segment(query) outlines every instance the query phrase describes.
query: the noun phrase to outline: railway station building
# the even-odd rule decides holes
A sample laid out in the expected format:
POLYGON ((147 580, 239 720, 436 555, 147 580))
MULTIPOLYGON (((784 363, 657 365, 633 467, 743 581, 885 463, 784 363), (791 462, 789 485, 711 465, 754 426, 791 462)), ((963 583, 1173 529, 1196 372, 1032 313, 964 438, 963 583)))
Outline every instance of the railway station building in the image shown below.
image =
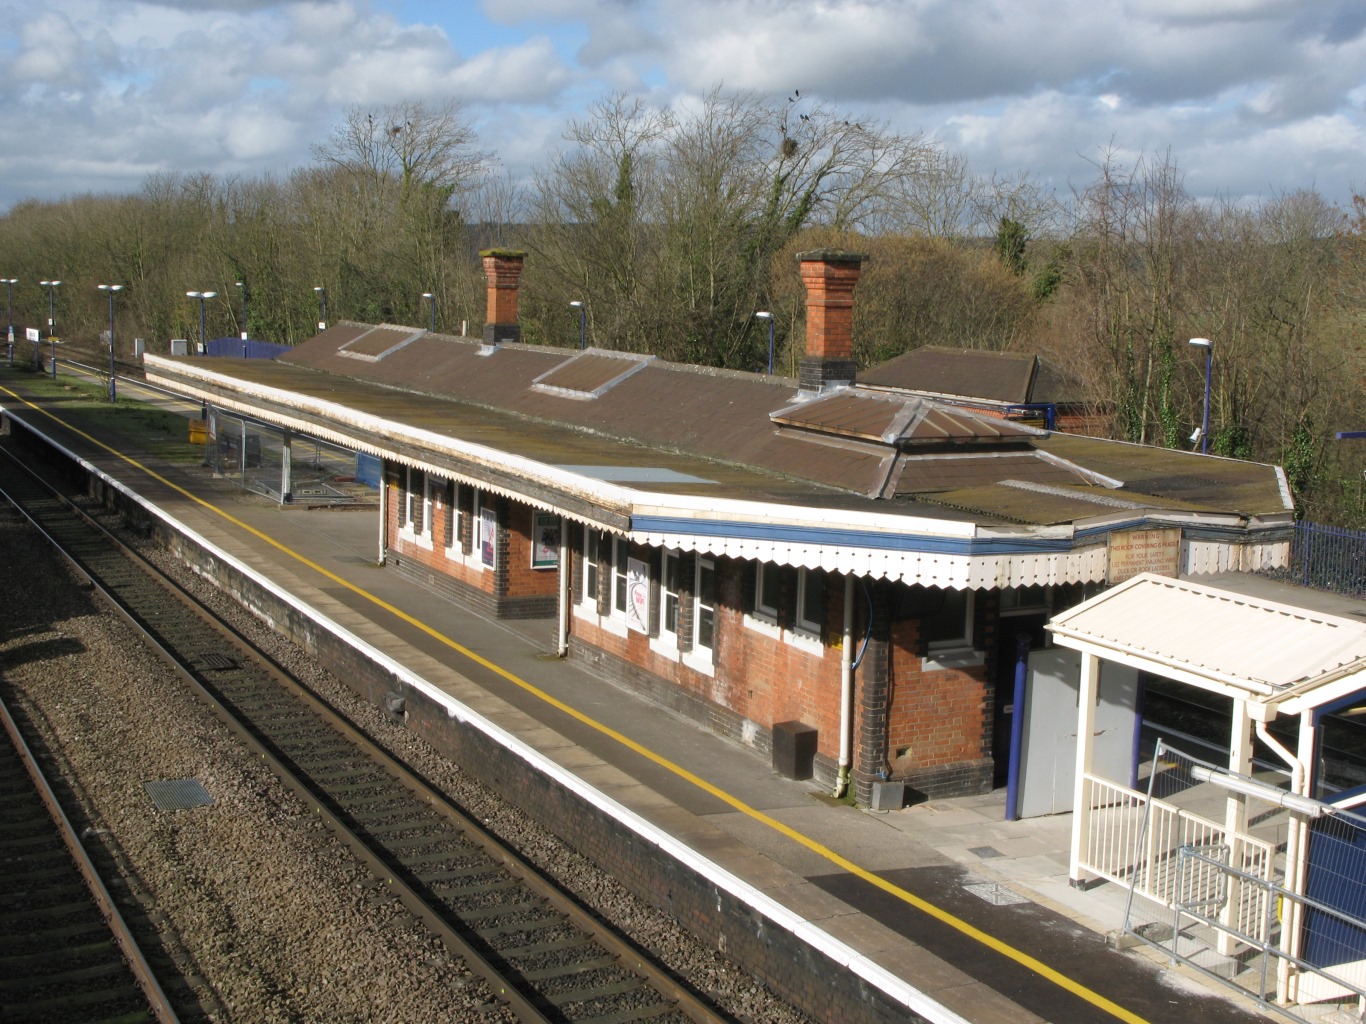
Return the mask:
POLYGON ((484 252, 489 307, 482 337, 454 337, 396 325, 336 324, 276 360, 146 356, 147 378, 220 409, 367 453, 382 464, 375 559, 416 587, 504 618, 545 619, 547 647, 771 758, 776 769, 873 802, 980 793, 1005 782, 1025 754, 1014 714, 1015 677, 1022 656, 1049 643, 1045 625, 1051 617, 1143 571, 1171 577, 1277 567, 1287 562, 1293 510, 1284 475, 1272 466, 1110 441, 1049 428, 1007 396, 989 407, 935 397, 898 367, 859 378, 853 355, 853 308, 863 257, 833 249, 802 253, 797 263, 806 291, 806 345, 798 380, 663 362, 650 355, 523 345, 516 313, 523 252, 484 252))

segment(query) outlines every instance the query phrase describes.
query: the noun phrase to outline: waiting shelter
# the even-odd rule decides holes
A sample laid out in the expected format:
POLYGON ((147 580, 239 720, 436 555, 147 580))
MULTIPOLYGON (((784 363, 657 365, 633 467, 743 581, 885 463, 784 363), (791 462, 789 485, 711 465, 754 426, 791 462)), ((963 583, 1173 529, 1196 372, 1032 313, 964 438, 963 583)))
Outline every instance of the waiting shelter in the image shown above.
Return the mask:
POLYGON ((1360 705, 1366 697, 1366 617, 1327 613, 1206 583, 1144 573, 1053 617, 1048 627, 1057 646, 1081 653, 1076 702, 1070 877, 1074 886, 1105 878, 1170 911, 1170 922, 1148 931, 1183 959, 1180 944, 1203 929, 1209 950, 1242 963, 1261 960, 1261 997, 1284 1006, 1331 1000, 1366 1001, 1366 822, 1351 811, 1366 795, 1356 791, 1328 792, 1319 773, 1324 717, 1360 705), (1139 780, 1132 732, 1106 727, 1135 689, 1103 684, 1102 668, 1111 666, 1152 675, 1229 698, 1232 722, 1226 766, 1205 764, 1160 749, 1148 766, 1145 787, 1139 780), (1272 773, 1254 762, 1254 736, 1282 765, 1272 773))

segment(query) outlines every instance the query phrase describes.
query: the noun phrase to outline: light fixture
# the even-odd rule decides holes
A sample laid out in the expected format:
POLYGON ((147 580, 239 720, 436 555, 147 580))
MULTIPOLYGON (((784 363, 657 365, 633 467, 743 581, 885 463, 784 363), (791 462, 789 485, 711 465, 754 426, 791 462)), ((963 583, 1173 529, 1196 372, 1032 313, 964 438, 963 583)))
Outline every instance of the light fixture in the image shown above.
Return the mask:
POLYGON ((775 317, 773 313, 768 311, 760 311, 753 314, 754 318, 767 321, 768 329, 768 351, 767 374, 771 376, 773 372, 774 352, 774 333, 775 317))
MULTIPOLYGON (((1212 341, 1206 338, 1199 337, 1190 339, 1189 345, 1205 349, 1206 357, 1204 389, 1203 415, 1201 429, 1198 431, 1202 454, 1207 454, 1209 425, 1212 358, 1212 341)), ((1193 436, 1192 441, 1197 439, 1193 436)))
POLYGON ((108 298, 109 346, 110 357, 109 388, 109 399, 112 404, 116 401, 115 331, 114 302, 115 293, 124 289, 124 284, 99 284, 96 288, 107 293, 108 298))
POLYGON ((435 333, 436 325, 436 302, 434 293, 428 292, 424 292, 421 297, 430 301, 430 333, 435 333))
POLYGON ((586 306, 584 302, 580 300, 574 300, 569 303, 570 307, 578 310, 580 321, 580 351, 585 350, 586 340, 586 306))
POLYGON ((1211 784, 1228 791, 1257 798, 1311 818, 1319 818, 1329 811, 1328 805, 1304 796, 1286 791, 1248 778, 1198 765, 1191 765, 1191 777, 1197 781, 1211 784))
POLYGON ((207 354, 207 348, 205 322, 205 300, 218 296, 216 291, 187 291, 186 296, 198 299, 200 312, 200 348, 201 354, 207 354))

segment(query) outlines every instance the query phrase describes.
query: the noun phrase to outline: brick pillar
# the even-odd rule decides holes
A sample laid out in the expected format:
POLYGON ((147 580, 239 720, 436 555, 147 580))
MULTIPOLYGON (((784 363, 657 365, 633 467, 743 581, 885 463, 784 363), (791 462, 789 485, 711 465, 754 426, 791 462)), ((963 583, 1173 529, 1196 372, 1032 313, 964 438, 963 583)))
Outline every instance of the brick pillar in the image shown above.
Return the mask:
POLYGON ((858 716, 853 764, 853 783, 857 801, 865 805, 871 802, 873 782, 881 779, 881 772, 888 760, 889 673, 891 632, 892 586, 885 581, 880 581, 871 587, 872 604, 870 637, 860 668, 862 685, 859 689, 858 716))
POLYGON ((487 283, 487 311, 483 334, 483 342, 488 345, 520 341, 521 335, 517 309, 519 279, 526 254, 522 251, 499 249, 491 249, 480 252, 487 283))
POLYGON ((800 364, 800 385, 803 390, 820 391, 826 386, 854 382, 856 369, 853 354, 852 322, 854 301, 853 294, 866 256, 835 249, 822 249, 797 254, 801 277, 806 290, 806 349, 800 364))

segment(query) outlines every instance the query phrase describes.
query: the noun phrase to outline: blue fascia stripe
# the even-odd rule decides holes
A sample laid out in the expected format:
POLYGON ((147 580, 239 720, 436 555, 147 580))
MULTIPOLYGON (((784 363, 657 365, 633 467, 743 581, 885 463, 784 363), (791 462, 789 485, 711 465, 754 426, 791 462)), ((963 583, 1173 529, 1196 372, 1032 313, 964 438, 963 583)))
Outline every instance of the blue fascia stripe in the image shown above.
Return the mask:
POLYGON ((968 555, 1032 554, 1070 551, 1073 545, 1069 538, 1056 538, 1025 540, 1018 538, 958 538, 913 534, 874 533, 827 527, 805 527, 782 524, 722 521, 650 516, 633 516, 632 531, 740 539, 780 543, 796 543, 824 547, 862 548, 935 554, 968 555))

